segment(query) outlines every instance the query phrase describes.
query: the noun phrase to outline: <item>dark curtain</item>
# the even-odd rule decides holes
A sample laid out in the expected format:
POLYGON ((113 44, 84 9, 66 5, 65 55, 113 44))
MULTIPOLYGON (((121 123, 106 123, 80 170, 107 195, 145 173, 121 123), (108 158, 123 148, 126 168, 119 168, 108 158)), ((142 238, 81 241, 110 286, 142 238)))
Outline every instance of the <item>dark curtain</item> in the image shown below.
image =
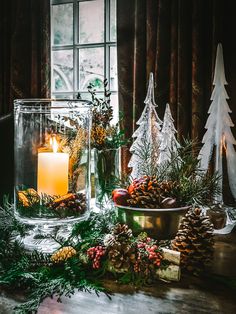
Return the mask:
POLYGON ((8 194, 12 195, 13 188, 14 164, 13 156, 14 144, 13 119, 13 100, 17 98, 46 97, 50 97, 50 0, 2 0, 0 4, 0 104, 0 137, 1 157, 0 172, 1 176, 0 181, 0 203, 4 194, 8 194))
POLYGON ((13 100, 17 98, 44 97, 50 97, 50 0, 2 0, 0 6, 0 43, 1 47, 0 52, 0 116, 12 112, 13 104, 13 100))
MULTIPOLYGON (((226 88, 230 98, 228 102, 233 112, 231 116, 236 123, 236 35, 236 1, 231 0, 117 0, 118 63, 119 100, 120 108, 124 113, 125 118, 123 122, 127 137, 131 136, 135 128, 135 123, 143 110, 149 74, 150 70, 154 73, 155 83, 155 98, 158 106, 157 111, 162 120, 167 101, 170 105, 178 132, 179 139, 188 136, 201 140, 204 133, 204 126, 206 122, 212 88, 213 72, 217 43, 221 42, 223 46, 226 76, 229 84, 226 88)), ((127 169, 127 163, 130 157, 127 149, 122 152, 122 162, 123 170, 127 169)))

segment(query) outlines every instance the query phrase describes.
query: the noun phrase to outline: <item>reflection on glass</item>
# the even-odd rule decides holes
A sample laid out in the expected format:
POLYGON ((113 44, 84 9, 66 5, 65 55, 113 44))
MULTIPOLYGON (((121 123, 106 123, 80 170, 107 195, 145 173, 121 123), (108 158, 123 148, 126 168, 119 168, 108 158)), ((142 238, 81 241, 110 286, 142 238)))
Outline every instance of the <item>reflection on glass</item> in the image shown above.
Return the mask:
POLYGON ((55 45, 72 44, 73 42, 73 4, 71 3, 71 4, 52 5, 52 16, 53 36, 53 42, 55 45))
POLYGON ((110 47, 110 89, 112 90, 116 90, 118 89, 117 76, 117 51, 116 47, 110 47))
POLYGON ((116 26, 117 28, 116 23, 116 0, 110 0, 110 40, 112 41, 116 41, 116 26))
POLYGON ((73 51, 71 50, 61 50, 59 51, 54 51, 53 54, 53 89, 56 91, 72 91, 73 89, 73 51))
POLYGON ((88 1, 80 2, 79 5, 79 42, 84 44, 85 43, 103 42, 104 40, 104 0, 96 0, 92 1, 88 1))
POLYGON ((79 80, 80 84, 79 89, 82 90, 87 90, 88 85, 91 83, 94 85, 97 90, 102 90, 103 88, 104 72, 104 48, 90 48, 80 49, 79 52, 79 80))
POLYGON ((53 96, 55 97, 53 98, 60 99, 73 99, 77 98, 72 95, 74 94, 58 94, 53 96))

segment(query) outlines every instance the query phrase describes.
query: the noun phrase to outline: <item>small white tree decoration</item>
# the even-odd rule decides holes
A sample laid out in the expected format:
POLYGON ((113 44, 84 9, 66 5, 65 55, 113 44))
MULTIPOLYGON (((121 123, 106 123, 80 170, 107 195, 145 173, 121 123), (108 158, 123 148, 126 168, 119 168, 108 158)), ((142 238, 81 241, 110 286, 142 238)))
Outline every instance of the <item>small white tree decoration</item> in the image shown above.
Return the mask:
POLYGON ((225 87, 227 83, 225 76, 222 45, 218 43, 213 84, 214 88, 211 97, 212 102, 208 112, 209 116, 205 126, 207 130, 203 138, 202 143, 204 144, 199 154, 200 164, 202 170, 207 171, 213 153, 213 149, 215 146, 215 170, 220 176, 219 185, 222 193, 217 197, 216 202, 223 203, 222 189, 223 181, 223 169, 222 158, 225 150, 226 155, 228 175, 230 188, 234 198, 236 199, 236 153, 234 147, 236 141, 231 131, 231 129, 234 125, 229 114, 231 111, 227 102, 228 96, 225 87))
POLYGON ((169 104, 167 102, 164 116, 163 125, 161 133, 161 139, 160 152, 158 162, 158 164, 161 164, 170 161, 171 158, 171 154, 176 152, 178 147, 180 146, 176 138, 176 135, 177 131, 175 128, 174 124, 174 120, 172 116, 169 104))
POLYGON ((160 138, 161 134, 160 133, 162 122, 158 116, 155 109, 156 105, 154 97, 154 86, 153 73, 150 73, 148 90, 145 101, 144 100, 145 106, 140 118, 136 124, 139 126, 131 137, 136 138, 130 148, 132 155, 128 165, 128 167, 132 167, 131 178, 138 178, 144 175, 142 168, 144 163, 148 163, 157 164, 159 155, 160 138), (143 157, 142 153, 149 150, 149 155, 148 160, 143 157))

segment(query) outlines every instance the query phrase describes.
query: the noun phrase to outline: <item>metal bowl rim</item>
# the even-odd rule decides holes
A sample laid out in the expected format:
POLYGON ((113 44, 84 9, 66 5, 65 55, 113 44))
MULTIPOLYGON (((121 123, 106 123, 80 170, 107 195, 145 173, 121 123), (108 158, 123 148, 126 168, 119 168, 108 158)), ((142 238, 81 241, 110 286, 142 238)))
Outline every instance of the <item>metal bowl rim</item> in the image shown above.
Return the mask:
POLYGON ((190 205, 181 207, 173 208, 157 208, 153 209, 149 208, 136 208, 128 206, 118 205, 115 204, 116 207, 122 209, 133 211, 146 212, 172 212, 183 211, 191 208, 191 206, 190 205))

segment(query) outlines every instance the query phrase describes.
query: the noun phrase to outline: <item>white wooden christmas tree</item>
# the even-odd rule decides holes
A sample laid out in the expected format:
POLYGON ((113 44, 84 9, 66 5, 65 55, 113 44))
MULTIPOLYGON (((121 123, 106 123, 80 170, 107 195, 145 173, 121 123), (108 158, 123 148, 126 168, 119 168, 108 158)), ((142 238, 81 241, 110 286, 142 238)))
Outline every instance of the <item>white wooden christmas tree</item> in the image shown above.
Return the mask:
POLYGON ((178 140, 177 142, 176 135, 177 131, 174 125, 174 120, 172 116, 169 104, 167 102, 166 106, 161 134, 161 139, 160 152, 158 162, 159 165, 166 162, 170 161, 171 157, 171 154, 176 152, 179 145, 178 140))
POLYGON ((153 73, 150 73, 148 90, 145 101, 144 100, 145 106, 140 118, 137 122, 138 127, 132 136, 135 139, 133 143, 130 148, 132 155, 130 160, 128 166, 132 168, 131 176, 134 180, 134 178, 138 178, 144 175, 142 168, 144 163, 158 163, 159 152, 160 142, 160 133, 162 122, 158 116, 155 109, 156 105, 154 97, 154 84, 153 73), (144 158, 143 152, 147 151, 147 149, 149 150, 148 159, 144 158))
POLYGON ((207 172, 213 153, 213 148, 215 148, 215 171, 220 175, 219 185, 221 193, 216 200, 218 202, 223 203, 222 189, 223 183, 223 154, 226 154, 227 167, 229 183, 231 191, 236 200, 236 153, 234 147, 236 145, 236 141, 231 131, 231 129, 234 125, 229 114, 231 111, 226 100, 229 98, 225 88, 227 82, 225 76, 222 44, 218 44, 216 57, 214 77, 213 83, 214 87, 211 97, 212 102, 208 111, 209 115, 205 127, 207 130, 203 138, 202 143, 204 144, 199 154, 200 164, 202 170, 207 172))

